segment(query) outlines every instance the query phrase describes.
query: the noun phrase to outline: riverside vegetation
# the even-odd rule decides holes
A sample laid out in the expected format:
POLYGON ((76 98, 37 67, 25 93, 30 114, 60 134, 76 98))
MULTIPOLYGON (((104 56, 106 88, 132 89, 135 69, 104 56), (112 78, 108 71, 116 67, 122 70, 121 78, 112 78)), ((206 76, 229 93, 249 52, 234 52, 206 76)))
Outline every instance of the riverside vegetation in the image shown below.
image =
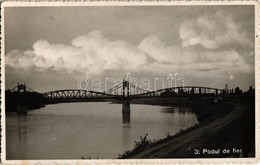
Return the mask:
MULTIPOLYGON (((181 131, 175 135, 167 135, 165 139, 151 141, 148 137, 148 133, 144 137, 140 137, 140 141, 136 142, 133 150, 126 152, 119 156, 120 159, 135 158, 207 158, 230 157, 255 157, 255 107, 254 96, 249 98, 235 99, 223 101, 216 103, 209 101, 203 101, 189 102, 188 104, 196 114, 197 118, 200 123, 188 129, 181 131), (222 151, 226 149, 231 150, 238 147, 243 152, 237 153, 221 153, 223 152, 212 154, 204 153, 196 154, 193 152, 197 149, 202 151, 204 149, 211 150, 218 149, 222 151)), ((167 106, 172 105, 168 101, 167 106)), ((157 103, 161 103, 157 99, 157 103)), ((151 102, 146 100, 146 103, 151 102)), ((155 101, 150 101, 154 103, 155 105, 155 101)))

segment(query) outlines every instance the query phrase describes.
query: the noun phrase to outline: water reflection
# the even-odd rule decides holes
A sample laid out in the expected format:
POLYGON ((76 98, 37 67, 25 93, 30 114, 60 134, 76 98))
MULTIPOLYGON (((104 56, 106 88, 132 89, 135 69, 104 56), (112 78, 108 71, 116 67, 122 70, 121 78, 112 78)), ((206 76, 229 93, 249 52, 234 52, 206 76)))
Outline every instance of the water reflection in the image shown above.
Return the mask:
POLYGON ((168 108, 160 106, 144 105, 133 104, 131 107, 131 113, 122 113, 122 104, 115 104, 94 102, 92 103, 75 103, 48 105, 38 110, 30 111, 27 116, 11 115, 7 115, 6 120, 6 133, 7 159, 80 159, 82 156, 103 159, 116 158, 117 156, 134 147, 134 141, 139 140, 139 137, 149 133, 149 139, 158 139, 165 138, 167 133, 172 135, 197 123, 196 117, 191 110, 181 108, 168 108))
POLYGON ((18 138, 19 143, 26 143, 27 141, 27 126, 25 125, 21 125, 23 126, 18 126, 18 136, 17 134, 18 138))
MULTIPOLYGON (((131 144, 132 140, 133 140, 131 136, 132 132, 131 134, 130 121, 130 113, 122 113, 123 122, 122 137, 123 141, 122 139, 122 144, 123 148, 129 148, 129 144, 131 144)), ((122 154, 121 152, 120 154, 122 154)))
POLYGON ((129 123, 130 123, 130 112, 128 113, 122 113, 123 122, 124 124, 129 123))
POLYGON ((170 113, 183 114, 193 114, 193 113, 189 107, 164 107, 166 108, 162 108, 162 112, 166 113, 170 113))

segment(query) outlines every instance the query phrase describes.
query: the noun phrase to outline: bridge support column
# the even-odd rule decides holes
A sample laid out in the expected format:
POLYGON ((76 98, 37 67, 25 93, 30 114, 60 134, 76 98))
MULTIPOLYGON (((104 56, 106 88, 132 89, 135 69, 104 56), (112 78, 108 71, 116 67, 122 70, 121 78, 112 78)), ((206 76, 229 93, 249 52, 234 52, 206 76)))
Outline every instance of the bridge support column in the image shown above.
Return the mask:
POLYGON ((122 113, 123 123, 125 124, 130 123, 130 112, 126 113, 122 113))
POLYGON ((123 99, 122 106, 122 113, 130 113, 130 100, 128 99, 123 99))
POLYGON ((18 103, 17 106, 17 112, 16 110, 17 114, 27 114, 28 109, 27 105, 22 103, 18 103))

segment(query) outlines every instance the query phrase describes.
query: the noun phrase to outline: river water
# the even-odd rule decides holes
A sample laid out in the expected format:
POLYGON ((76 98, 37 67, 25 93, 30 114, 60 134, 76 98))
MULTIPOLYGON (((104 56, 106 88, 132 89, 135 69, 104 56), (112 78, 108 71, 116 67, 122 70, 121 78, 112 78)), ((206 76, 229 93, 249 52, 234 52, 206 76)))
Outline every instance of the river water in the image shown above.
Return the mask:
POLYGON ((6 151, 7 159, 75 159, 87 158, 96 159, 117 158, 118 154, 122 154, 126 151, 134 148, 134 141, 139 141, 139 136, 144 136, 147 132, 149 139, 154 140, 164 138, 169 134, 172 135, 182 130, 186 129, 198 123, 196 117, 189 108, 179 107, 168 107, 147 105, 135 104, 131 104, 131 115, 122 115, 122 104, 111 104, 108 102, 89 102, 87 103, 66 103, 62 104, 48 105, 40 109, 28 112, 28 115, 22 116, 14 114, 8 114, 6 117, 6 151))

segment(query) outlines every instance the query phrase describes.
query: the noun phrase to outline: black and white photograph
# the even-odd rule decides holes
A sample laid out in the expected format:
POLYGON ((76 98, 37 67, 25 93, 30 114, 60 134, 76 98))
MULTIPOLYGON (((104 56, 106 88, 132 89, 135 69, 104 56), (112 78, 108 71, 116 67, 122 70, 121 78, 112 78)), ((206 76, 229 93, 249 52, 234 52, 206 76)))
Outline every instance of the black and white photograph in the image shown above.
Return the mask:
POLYGON ((90 3, 57 3, 47 2, 1 3, 2 21, 1 82, 2 100, 1 106, 2 122, 2 161, 35 160, 78 160, 83 161, 122 160, 173 160, 177 161, 181 159, 193 160, 222 159, 227 158, 245 160, 257 160, 256 99, 256 64, 256 41, 259 37, 256 30, 257 24, 256 19, 257 3, 223 3, 202 5, 198 2, 194 4, 162 3, 136 3, 131 1, 123 3, 90 3))

